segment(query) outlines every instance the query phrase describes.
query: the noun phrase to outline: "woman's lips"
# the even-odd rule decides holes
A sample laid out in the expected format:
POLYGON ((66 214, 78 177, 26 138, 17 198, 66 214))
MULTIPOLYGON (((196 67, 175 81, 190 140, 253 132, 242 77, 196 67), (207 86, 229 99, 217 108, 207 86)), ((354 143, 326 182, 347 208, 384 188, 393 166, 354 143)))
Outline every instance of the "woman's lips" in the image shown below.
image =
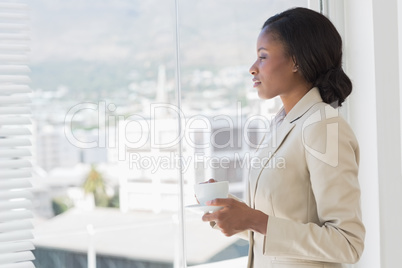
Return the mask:
POLYGON ((254 83, 253 87, 257 87, 262 83, 259 81, 254 81, 253 79, 254 83))

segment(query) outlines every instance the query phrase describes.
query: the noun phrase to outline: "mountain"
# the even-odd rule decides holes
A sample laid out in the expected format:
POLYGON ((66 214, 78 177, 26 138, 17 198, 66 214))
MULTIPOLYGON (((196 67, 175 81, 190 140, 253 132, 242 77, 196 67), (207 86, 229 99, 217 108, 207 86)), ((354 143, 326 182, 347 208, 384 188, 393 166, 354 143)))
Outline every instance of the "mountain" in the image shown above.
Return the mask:
MULTIPOLYGON (((57 85, 62 84, 82 90, 94 90, 121 87, 127 84, 130 72, 135 71, 140 79, 156 79, 158 65, 163 64, 167 66, 168 75, 175 75, 176 31, 175 0, 149 0, 145 1, 133 0, 31 0, 27 1, 32 11, 32 45, 31 60, 33 88, 54 89, 57 85)), ((255 42, 262 24, 268 17, 289 7, 297 5, 306 6, 308 0, 179 0, 180 55, 182 72, 191 72, 195 69, 217 70, 226 66, 239 65, 249 65, 255 60, 255 42)))

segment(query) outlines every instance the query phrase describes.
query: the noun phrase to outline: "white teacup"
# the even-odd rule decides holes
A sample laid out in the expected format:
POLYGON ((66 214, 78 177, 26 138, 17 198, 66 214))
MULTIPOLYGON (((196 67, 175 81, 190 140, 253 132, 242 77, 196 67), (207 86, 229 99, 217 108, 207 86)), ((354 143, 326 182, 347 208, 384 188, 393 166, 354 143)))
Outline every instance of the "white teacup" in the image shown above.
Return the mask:
POLYGON ((200 205, 206 205, 205 202, 218 198, 226 198, 228 197, 229 187, 229 182, 227 181, 221 181, 217 182, 207 183, 202 183, 194 185, 195 194, 198 201, 199 201, 200 205))

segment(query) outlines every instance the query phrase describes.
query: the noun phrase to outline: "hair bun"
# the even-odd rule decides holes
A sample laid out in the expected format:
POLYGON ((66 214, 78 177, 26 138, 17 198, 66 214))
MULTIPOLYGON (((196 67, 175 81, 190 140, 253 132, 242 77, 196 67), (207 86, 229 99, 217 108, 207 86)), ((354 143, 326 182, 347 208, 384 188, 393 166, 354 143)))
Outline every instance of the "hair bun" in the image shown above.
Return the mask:
POLYGON ((352 83, 348 76, 346 75, 341 67, 336 67, 330 69, 325 73, 318 77, 314 86, 319 88, 320 93, 322 98, 324 102, 331 104, 335 103, 335 106, 341 106, 347 96, 351 93, 352 89, 352 83), (343 90, 336 90, 341 89, 343 90))

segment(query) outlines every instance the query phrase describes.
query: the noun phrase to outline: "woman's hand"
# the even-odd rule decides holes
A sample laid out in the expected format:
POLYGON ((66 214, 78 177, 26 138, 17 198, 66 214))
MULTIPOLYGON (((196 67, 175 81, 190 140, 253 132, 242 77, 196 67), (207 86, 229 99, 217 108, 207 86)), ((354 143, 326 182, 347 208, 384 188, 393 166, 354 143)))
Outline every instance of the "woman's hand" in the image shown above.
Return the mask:
POLYGON ((223 206, 223 208, 213 213, 206 213, 202 218, 203 221, 214 221, 221 230, 223 234, 227 236, 231 236, 235 234, 249 229, 262 234, 266 235, 267 224, 268 220, 268 216, 261 211, 255 210, 249 207, 244 203, 238 201, 232 198, 219 198, 208 202, 205 204, 212 206, 223 206))

